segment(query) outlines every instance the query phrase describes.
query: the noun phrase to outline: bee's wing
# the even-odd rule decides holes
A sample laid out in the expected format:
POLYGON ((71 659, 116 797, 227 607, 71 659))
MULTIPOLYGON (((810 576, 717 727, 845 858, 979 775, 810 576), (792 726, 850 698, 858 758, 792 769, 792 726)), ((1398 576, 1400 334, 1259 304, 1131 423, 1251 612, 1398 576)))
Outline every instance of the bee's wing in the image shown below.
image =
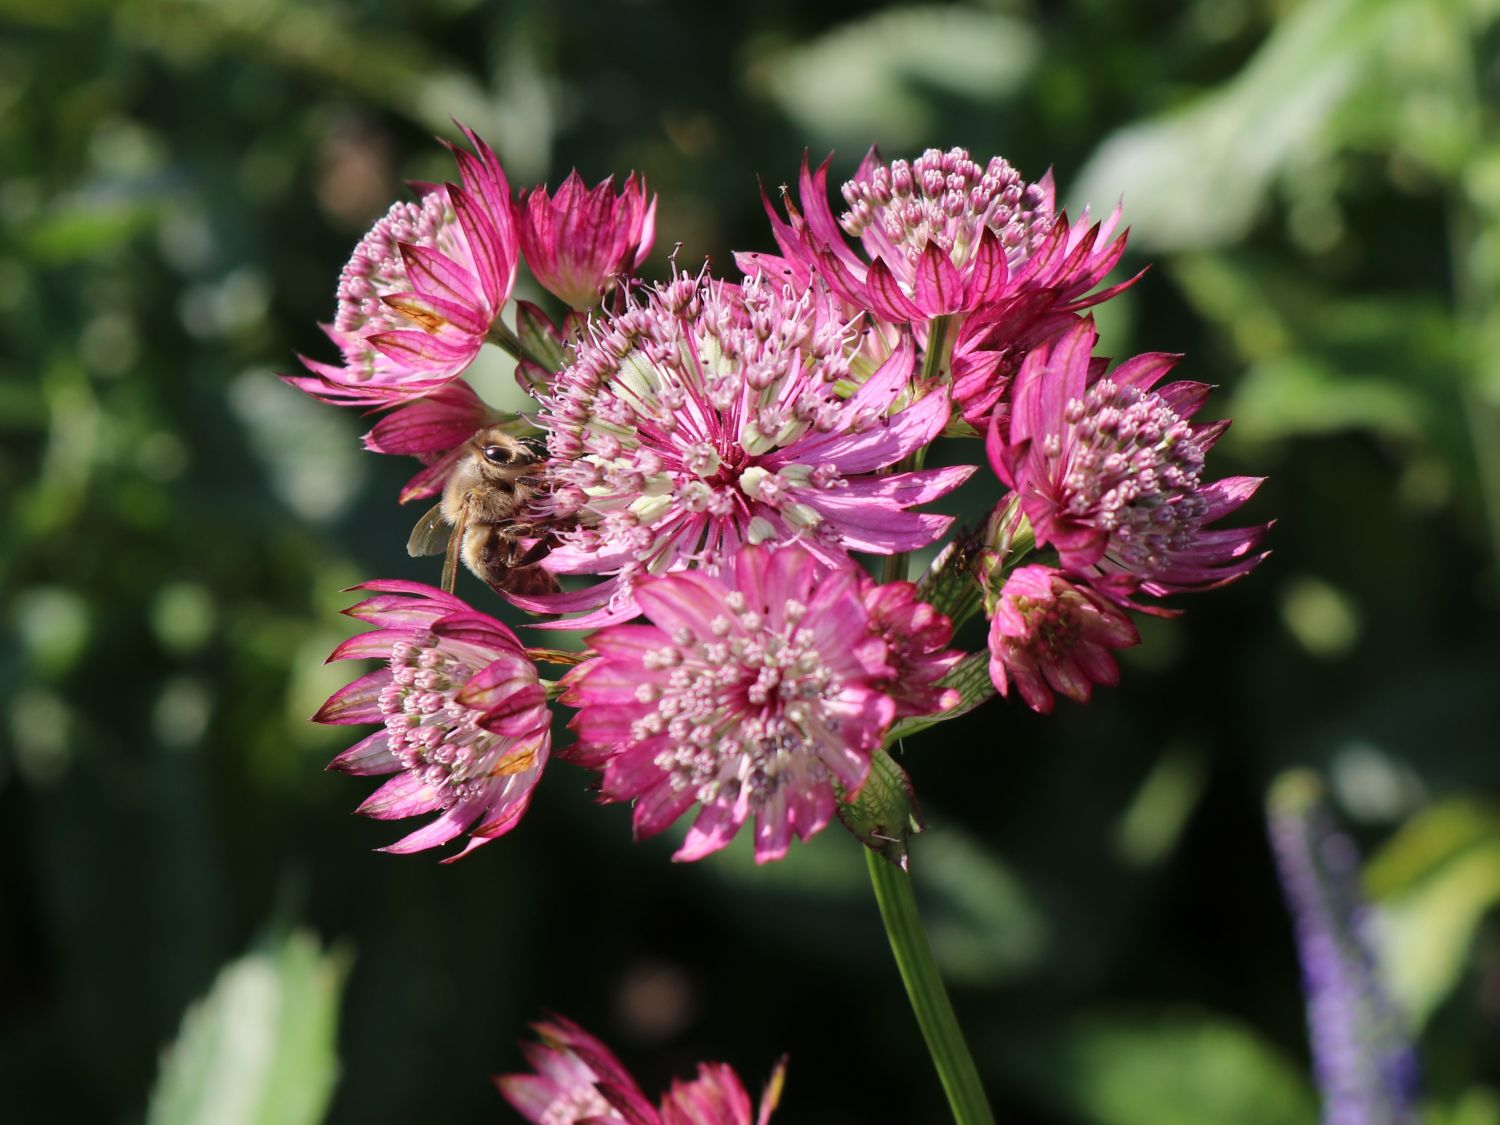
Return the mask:
POLYGON ((409 556, 414 557, 428 556, 444 552, 452 535, 452 528, 443 517, 441 501, 425 513, 416 524, 408 540, 407 549, 409 556))
POLYGON ((452 529, 452 533, 447 542, 442 575, 442 589, 451 595, 455 588, 458 564, 463 545, 468 519, 468 509, 466 504, 461 511, 458 524, 452 529))

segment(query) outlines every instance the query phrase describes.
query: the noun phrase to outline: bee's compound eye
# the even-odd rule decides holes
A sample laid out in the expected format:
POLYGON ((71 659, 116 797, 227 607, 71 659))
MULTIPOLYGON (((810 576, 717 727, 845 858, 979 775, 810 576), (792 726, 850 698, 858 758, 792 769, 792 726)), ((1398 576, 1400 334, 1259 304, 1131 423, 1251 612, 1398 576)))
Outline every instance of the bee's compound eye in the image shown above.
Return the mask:
POLYGON ((484 446, 483 453, 485 459, 495 464, 510 464, 515 458, 514 451, 508 447, 496 444, 484 446))

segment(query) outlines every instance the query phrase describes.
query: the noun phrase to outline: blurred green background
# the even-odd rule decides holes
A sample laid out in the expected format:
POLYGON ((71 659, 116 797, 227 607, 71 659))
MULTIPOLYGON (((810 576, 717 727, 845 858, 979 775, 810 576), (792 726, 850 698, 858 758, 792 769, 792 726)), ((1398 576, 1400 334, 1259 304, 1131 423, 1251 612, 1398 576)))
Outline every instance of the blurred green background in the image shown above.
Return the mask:
POLYGON ((402 550, 413 514, 393 502, 410 464, 361 452, 359 417, 307 400, 272 377, 321 342, 340 264, 403 181, 450 175, 434 136, 459 117, 495 144, 515 184, 641 169, 662 197, 653 275, 679 240, 684 265, 770 244, 756 189, 793 179, 802 151, 836 149, 835 181, 876 141, 890 157, 956 143, 1056 177, 1070 206, 1124 202, 1139 285, 1098 312, 1104 351, 1184 350, 1186 375, 1221 385, 1213 405, 1236 418, 1215 470, 1270 475, 1246 518, 1277 519, 1271 561, 1231 590, 1182 602, 1183 619, 1145 622, 1120 688, 1046 719, 1000 702, 906 750, 931 830, 915 844, 917 890, 1002 1120, 1052 1125, 1292 1125, 1316 1121, 1294 950, 1263 834, 1262 801, 1271 777, 1293 764, 1318 768, 1364 849, 1392 929, 1391 978, 1419 1040, 1437 1125, 1500 1124, 1500 840, 1497 675, 1500 671, 1500 134, 1495 0, 1270 0, 862 5, 347 0, 309 5, 271 0, 4 0, 0 5, 0 1081, 8 1121, 144 1121, 176 1122, 311 1121, 364 1122, 512 1120, 486 1077, 522 1065, 513 1043, 544 1008, 566 1013, 610 1041, 653 1092, 702 1057, 730 1060, 752 1085, 791 1054, 781 1122, 941 1121, 944 1105, 900 989, 854 842, 835 828, 765 871, 742 848, 692 866, 669 864, 670 840, 632 846, 625 809, 593 807, 582 771, 556 766, 516 833, 454 866, 372 854, 396 828, 349 816, 369 786, 322 770, 349 733, 305 721, 347 672, 320 662, 346 631, 340 588, 370 576, 436 577, 402 550), (223 978, 158 1084, 159 1056, 222 965, 259 949, 223 978))

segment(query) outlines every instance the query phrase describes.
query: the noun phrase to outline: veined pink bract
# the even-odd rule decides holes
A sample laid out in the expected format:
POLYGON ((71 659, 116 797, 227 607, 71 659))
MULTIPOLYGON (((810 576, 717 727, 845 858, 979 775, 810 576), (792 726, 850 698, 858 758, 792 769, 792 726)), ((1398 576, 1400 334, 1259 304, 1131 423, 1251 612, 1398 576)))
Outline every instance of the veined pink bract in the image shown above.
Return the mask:
POLYGON ((475 152, 451 145, 463 184, 425 185, 419 203, 396 203, 359 244, 339 279, 337 318, 325 331, 342 352, 342 367, 302 357, 310 376, 283 376, 284 380, 316 398, 339 405, 389 406, 428 395, 460 375, 474 359, 511 293, 519 256, 508 181, 494 152, 471 131, 460 126, 475 152))
POLYGON ((786 1061, 779 1062, 764 1090, 757 1113, 733 1068, 721 1063, 702 1063, 694 1080, 675 1080, 658 1107, 652 1105, 628 1071, 601 1041, 564 1017, 553 1016, 532 1026, 541 1043, 521 1045, 534 1073, 506 1075, 496 1079, 497 1086, 512 1106, 534 1125, 604 1125, 613 1121, 633 1125, 767 1125, 780 1097, 786 1061))
POLYGON ((929 545, 947 529, 952 517, 907 510, 952 492, 973 471, 971 466, 878 474, 937 436, 950 415, 946 390, 913 387, 914 352, 909 338, 856 389, 848 380, 858 337, 819 284, 802 291, 755 277, 742 284, 680 276, 648 292, 646 301, 602 322, 578 345, 576 361, 556 378, 540 421, 547 430, 554 504, 559 515, 577 520, 544 564, 558 573, 612 573, 609 582, 563 598, 515 600, 526 608, 547 612, 607 608, 564 624, 574 629, 626 619, 636 612, 631 590, 642 577, 695 565, 711 573, 743 543, 799 543, 830 566, 840 566, 849 551, 889 554, 929 545))
POLYGON ((335 693, 313 718, 331 724, 382 723, 381 729, 333 759, 330 768, 357 775, 396 774, 359 807, 359 812, 383 820, 437 813, 437 818, 382 851, 408 853, 439 846, 468 831, 470 842, 453 860, 513 828, 527 808, 550 751, 550 714, 536 668, 507 626, 471 608, 460 599, 420 583, 386 579, 354 587, 375 594, 348 610, 349 615, 378 626, 339 645, 329 659, 378 658, 386 664, 335 693))
POLYGON ((864 783, 873 752, 897 714, 896 702, 883 689, 893 675, 887 642, 873 629, 853 567, 826 570, 811 553, 793 545, 774 550, 747 545, 715 577, 695 570, 642 581, 636 596, 650 624, 601 628, 589 641, 597 655, 565 676, 564 702, 579 709, 572 723, 580 739, 570 758, 602 772, 601 795, 607 801, 633 801, 636 836, 647 837, 665 829, 695 803, 701 807, 675 859, 693 861, 725 846, 747 820, 753 820, 757 863, 784 856, 794 833, 804 841, 825 826, 835 810, 836 787, 850 800, 864 783))
POLYGON ((465 443, 492 418, 491 411, 465 381, 457 380, 440 387, 428 396, 385 414, 362 439, 365 448, 373 452, 414 456, 424 462, 424 467, 403 488, 398 499, 402 503, 439 493, 461 454, 465 443))
POLYGON ((575 169, 550 198, 543 184, 520 196, 515 211, 520 244, 526 263, 539 284, 576 310, 591 308, 624 276, 642 264, 654 241, 656 196, 647 201, 644 181, 631 174, 617 194, 610 176, 592 189, 587 189, 575 169))

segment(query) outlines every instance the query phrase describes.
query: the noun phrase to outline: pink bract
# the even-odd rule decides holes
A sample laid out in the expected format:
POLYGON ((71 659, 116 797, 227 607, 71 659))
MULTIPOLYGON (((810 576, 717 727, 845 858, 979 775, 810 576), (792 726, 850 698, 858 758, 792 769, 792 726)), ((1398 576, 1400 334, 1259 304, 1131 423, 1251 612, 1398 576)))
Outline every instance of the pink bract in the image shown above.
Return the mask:
POLYGON ((766 1125, 779 1100, 785 1063, 779 1063, 764 1091, 757 1114, 734 1069, 722 1063, 700 1063, 696 1079, 675 1081, 658 1108, 652 1105, 628 1071, 602 1042, 571 1021, 555 1016, 532 1026, 541 1043, 521 1045, 533 1073, 497 1077, 496 1084, 512 1106, 534 1125, 604 1125, 615 1121, 633 1125, 766 1125))
POLYGON ((574 170, 549 198, 544 185, 523 194, 516 204, 516 222, 524 259, 539 284, 577 310, 597 305, 604 294, 643 262, 654 241, 656 197, 647 202, 645 184, 632 174, 617 194, 611 176, 589 190, 574 170))
POLYGON ((559 516, 576 520, 544 564, 558 573, 611 574, 610 581, 562 598, 515 600, 526 608, 543 612, 600 611, 563 624, 575 629, 634 617, 633 585, 643 577, 693 566, 712 572, 743 543, 799 543, 830 566, 842 565, 849 551, 889 554, 926 546, 944 534, 952 517, 907 510, 944 496, 970 476, 973 466, 880 474, 939 435, 950 412, 945 388, 924 394, 913 383, 914 350, 909 338, 852 392, 851 357, 860 341, 820 285, 801 291, 753 277, 742 284, 681 276, 648 292, 646 301, 596 325, 543 403, 554 503, 559 516))
POLYGON ((1009 419, 993 419, 986 442, 990 461, 1002 481, 1014 489, 1040 544, 1055 547, 1064 570, 1087 579, 1091 586, 1121 601, 1138 591, 1157 596, 1216 587, 1244 576, 1266 556, 1255 551, 1270 525, 1212 530, 1207 526, 1237 509, 1254 493, 1262 478, 1234 477, 1203 484, 1203 461, 1229 423, 1192 424, 1188 419, 1201 407, 1211 388, 1182 380, 1153 389, 1180 357, 1157 353, 1136 356, 1101 376, 1091 354, 1097 335, 1086 319, 1051 344, 1029 354, 1015 380, 1009 419))
POLYGON ((1121 608, 1050 567, 1029 564, 1012 571, 1002 589, 989 634, 991 680, 1002 695, 1007 695, 1012 681, 1027 705, 1039 713, 1051 713, 1056 692, 1081 703, 1088 702, 1094 684, 1116 685, 1120 671, 1111 651, 1139 644, 1139 633, 1121 608))
POLYGON ((342 353, 342 367, 301 357, 311 376, 282 376, 285 380, 314 397, 339 405, 388 406, 429 395, 461 374, 473 360, 508 299, 514 283, 519 253, 508 181, 494 152, 471 131, 460 126, 475 152, 450 145, 461 172, 462 184, 426 185, 419 203, 396 203, 359 244, 340 277, 336 320, 323 328, 342 353))
POLYGON ((475 611, 458 598, 420 583, 385 579, 354 587, 375 594, 345 612, 377 627, 339 644, 329 659, 377 658, 386 664, 335 693, 313 718, 329 724, 381 723, 383 727, 335 758, 329 767, 356 775, 396 774, 360 806, 358 812, 383 820, 437 813, 436 819, 382 850, 402 854, 442 845, 467 831, 470 839, 460 856, 513 828, 527 808, 550 751, 550 714, 537 671, 516 636, 502 623, 475 611))
POLYGON ((365 449, 378 453, 414 456, 423 461, 425 467, 403 486, 399 499, 401 503, 439 493, 461 454, 464 444, 492 418, 491 411, 466 382, 454 381, 438 389, 428 396, 386 414, 362 439, 365 449))
POLYGON ((870 629, 887 643, 887 661, 893 672, 882 688, 896 703, 898 717, 927 715, 949 710, 961 702, 957 689, 940 687, 940 682, 962 659, 964 653, 946 648, 954 632, 950 620, 919 599, 916 584, 904 581, 879 584, 861 573, 862 598, 870 617, 870 629))
POLYGON ((805 841, 825 826, 835 810, 837 789, 850 800, 866 780, 871 755, 898 712, 894 700, 881 689, 893 674, 886 642, 873 630, 853 567, 826 570, 811 553, 794 546, 777 549, 743 547, 717 577, 696 570, 642 581, 636 596, 650 624, 613 626, 594 633, 589 645, 598 654, 568 674, 563 700, 579 710, 572 723, 580 739, 569 758, 602 771, 601 794, 605 802, 634 801, 633 822, 637 838, 661 832, 695 804, 701 806, 675 859, 696 860, 723 847, 753 818, 757 863, 784 856, 794 833, 805 841))
POLYGON ((828 160, 812 172, 805 158, 799 179, 800 210, 785 196, 786 220, 766 200, 766 208, 788 273, 819 273, 842 300, 889 322, 919 325, 938 316, 972 312, 1028 291, 1046 291, 1053 310, 1070 313, 1100 302, 1132 283, 1090 294, 1124 253, 1124 235, 1111 242, 1120 209, 1092 226, 1086 215, 1075 225, 1056 209, 1051 175, 1029 185, 1004 159, 993 157, 981 168, 964 149, 928 150, 915 160, 885 163, 873 147, 842 192, 849 209, 836 220, 827 200, 828 160), (845 235, 857 237, 862 254, 850 247, 845 235))

